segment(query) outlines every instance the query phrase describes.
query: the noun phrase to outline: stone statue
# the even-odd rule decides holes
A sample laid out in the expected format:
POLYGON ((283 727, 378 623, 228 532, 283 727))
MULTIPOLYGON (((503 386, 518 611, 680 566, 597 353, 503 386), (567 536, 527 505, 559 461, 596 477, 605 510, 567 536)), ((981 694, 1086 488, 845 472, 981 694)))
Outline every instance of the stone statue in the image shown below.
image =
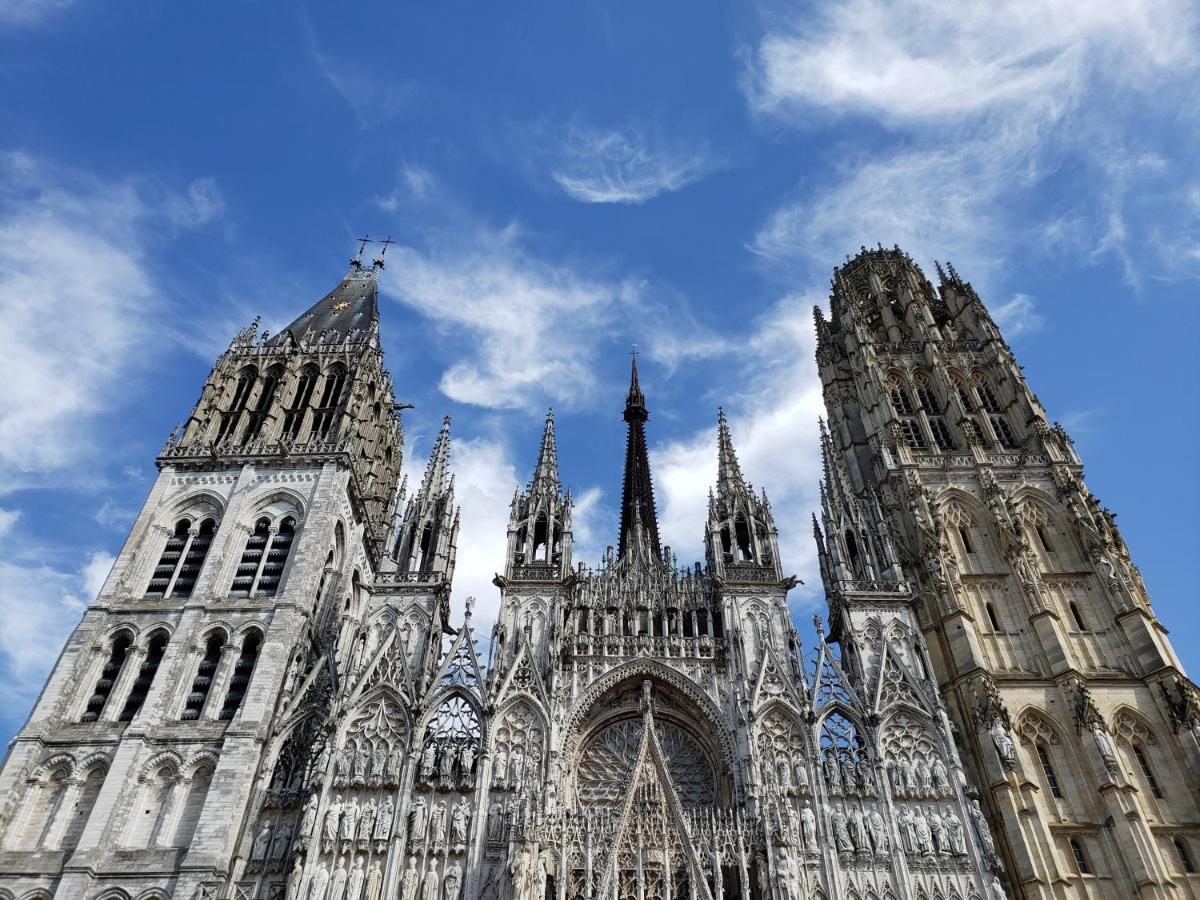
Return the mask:
POLYGON ((364 804, 361 811, 359 821, 358 837, 360 846, 365 846, 365 844, 372 836, 377 810, 375 803, 373 799, 368 799, 364 804))
POLYGON ((472 772, 475 760, 475 750, 470 741, 466 741, 460 749, 459 758, 460 775, 461 783, 465 786, 472 786, 474 782, 472 772))
POLYGON ((441 900, 439 893, 440 884, 434 861, 431 859, 428 864, 428 867, 424 875, 421 888, 420 900, 441 900))
POLYGON ((444 747, 440 756, 438 768, 439 772, 439 780, 442 785, 450 785, 452 781, 453 766, 457 758, 457 752, 456 754, 452 745, 444 747))
POLYGON ((943 819, 947 832, 947 837, 951 852, 957 855, 965 855, 967 851, 963 824, 951 808, 945 815, 943 819))
POLYGON ((399 900, 416 900, 420 873, 417 869, 415 856, 410 856, 407 867, 403 872, 400 879, 399 900))
POLYGON ((531 861, 527 850, 519 850, 509 864, 511 883, 511 900, 540 900, 540 898, 535 898, 533 892, 533 875, 531 869, 531 861))
POLYGON ((926 854, 933 854, 932 835, 929 823, 919 806, 913 815, 916 851, 926 854))
POLYGON ((1119 766, 1116 750, 1110 736, 1102 723, 1098 720, 1091 723, 1091 731, 1094 741, 1106 767, 1115 772, 1119 766))
POLYGON ((390 795, 379 809, 373 836, 375 841, 385 841, 389 836, 394 815, 394 803, 390 795))
POLYGON ((425 797, 418 795, 414 802, 410 817, 410 836, 413 844, 423 842, 426 836, 427 810, 425 797))
POLYGON ((861 808, 854 808, 852 820, 854 825, 854 837, 856 848, 860 851, 870 852, 871 845, 868 826, 863 812, 861 808))
POLYGON ((787 759, 781 757, 778 761, 777 765, 778 783, 781 790, 785 791, 790 791, 792 787, 791 780, 791 770, 790 765, 787 759))
POLYGON ((910 809, 904 807, 900 815, 900 821, 903 844, 906 851, 913 853, 917 852, 917 841, 915 823, 914 817, 910 809))
POLYGON ((816 845, 816 826, 815 815, 811 807, 806 805, 802 808, 800 813, 804 839, 804 846, 808 849, 814 849, 816 845))
POLYGON ((497 749, 493 765, 493 775, 492 779, 493 787, 499 789, 503 789, 506 783, 508 755, 504 746, 497 749))
POLYGON ((292 833, 292 828, 285 824, 280 824, 276 829, 275 834, 272 840, 269 857, 273 864, 283 860, 286 855, 291 841, 292 833))
POLYGON ((271 822, 267 821, 257 835, 253 843, 251 853, 251 860, 257 862, 261 862, 266 859, 270 842, 271 822))
POLYGON ((993 719, 990 731, 990 735, 1003 767, 1009 769, 1015 765, 1015 745, 1010 736, 1001 716, 997 715, 993 719))
POLYGON ((462 869, 456 860, 446 870, 443 886, 444 892, 444 900, 459 900, 461 891, 462 881, 462 869))
POLYGON ((914 765, 910 762, 903 767, 904 785, 904 796, 911 799, 918 797, 918 788, 914 765))
POLYGON ((975 798, 969 811, 979 840, 986 854, 990 858, 995 857, 995 847, 986 818, 979 805, 979 801, 975 798))
POLYGON ((434 742, 430 741, 426 746, 421 756, 420 763, 420 777, 422 782, 427 783, 432 783, 436 772, 436 766, 437 748, 434 742))
POLYGON ((308 893, 309 900, 325 900, 330 879, 330 874, 326 863, 323 860, 314 871, 310 879, 308 893))
POLYGON ((886 825, 878 809, 872 809, 869 824, 872 843, 877 854, 888 854, 890 850, 890 839, 888 835, 886 825))
POLYGON ((860 757, 855 766, 855 771, 856 785, 861 796, 870 796, 873 792, 873 782, 870 771, 870 768, 865 757, 860 757))
POLYGON ((945 827, 942 819, 933 806, 928 807, 928 819, 931 835, 933 849, 935 853, 945 853, 949 852, 945 827))
POLYGON ((465 846, 467 839, 467 834, 471 814, 469 801, 462 797, 454 807, 451 820, 451 843, 456 846, 465 846))
POLYGON ((855 849, 848 830, 848 820, 844 811, 839 807, 834 810, 832 815, 833 827, 836 845, 839 852, 853 853, 855 849))
POLYGON ((360 900, 360 896, 365 878, 365 872, 363 860, 360 856, 355 861, 349 872, 346 889, 346 896, 347 900, 360 900))
POLYGON ((354 750, 352 743, 347 743, 341 750, 338 755, 337 762, 336 777, 339 783, 343 784, 350 778, 352 767, 353 754, 354 750))
POLYGON ((1007 896, 997 876, 993 875, 992 878, 989 891, 993 900, 1007 900, 1007 896))
POLYGON ((366 876, 364 900, 380 900, 382 891, 383 875, 380 862, 377 858, 372 864, 366 876))
POLYGON ((371 773, 370 771, 372 785, 381 783, 386 769, 387 749, 385 742, 380 738, 374 746, 372 754, 371 773))
POLYGON ((519 747, 513 751, 509 761, 508 786, 515 791, 521 791, 523 784, 523 767, 524 757, 519 747))
POLYGON ((360 810, 357 799, 352 797, 348 803, 344 806, 341 825, 341 837, 343 841, 354 841, 357 834, 358 821, 360 810))
POLYGON ((341 795, 336 795, 326 812, 323 833, 325 849, 329 852, 337 838, 340 819, 343 805, 341 795))
POLYGON ((952 793, 948 778, 948 771, 940 756, 934 758, 932 766, 932 776, 934 787, 940 796, 951 796, 952 793))
POLYGON ((327 896, 327 900, 344 900, 348 874, 345 865, 345 857, 338 857, 337 865, 331 877, 327 896))
POLYGON ((894 759, 890 759, 887 763, 886 770, 894 798, 902 798, 905 796, 903 776, 900 767, 900 763, 894 759))
POLYGON ((914 765, 919 796, 926 798, 931 797, 933 793, 931 773, 928 764, 922 759, 918 759, 914 765))
POLYGON ((824 765, 827 784, 830 794, 836 796, 842 793, 841 779, 836 757, 831 752, 826 754, 824 761, 824 765))
POLYGON ((853 793, 855 789, 855 773, 854 764, 849 755, 847 755, 841 758, 841 779, 843 786, 843 791, 848 794, 853 793))
POLYGON ((322 743, 321 749, 314 763, 312 771, 315 777, 321 775, 327 770, 332 752, 330 741, 327 740, 322 743))
POLYGON ((303 858, 297 854, 292 870, 290 874, 286 891, 286 896, 287 900, 300 900, 300 892, 303 879, 303 858))
POLYGON ((389 785, 395 785, 399 783, 400 772, 402 765, 402 752, 397 741, 391 748, 385 764, 385 783, 389 785))
POLYGON ((802 760, 797 760, 795 767, 795 784, 802 789, 807 789, 809 786, 807 767, 802 760))
POLYGON ((370 765, 371 753, 365 739, 359 746, 354 761, 354 780, 360 783, 366 780, 370 765))
POLYGON ((490 806, 488 813, 488 819, 487 836, 489 840, 495 841, 500 839, 503 822, 503 811, 501 805, 498 801, 493 801, 490 806))
POLYGON ((302 815, 300 833, 304 836, 310 836, 316 823, 319 800, 318 795, 314 794, 309 797, 305 805, 302 815))
POLYGON ((435 848, 444 845, 446 834, 446 823, 447 809, 444 801, 440 801, 432 807, 430 817, 430 832, 431 842, 435 848))

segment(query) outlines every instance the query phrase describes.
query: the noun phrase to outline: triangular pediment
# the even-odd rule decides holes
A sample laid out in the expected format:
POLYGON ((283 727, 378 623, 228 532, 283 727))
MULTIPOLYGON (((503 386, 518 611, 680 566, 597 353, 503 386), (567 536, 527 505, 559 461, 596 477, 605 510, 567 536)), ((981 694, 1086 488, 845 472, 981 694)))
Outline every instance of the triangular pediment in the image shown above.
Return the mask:
POLYGON ((384 686, 410 702, 413 698, 412 681, 406 658, 406 650, 397 632, 392 630, 385 637, 374 655, 360 671, 350 696, 352 700, 372 692, 384 686))
POLYGON ((751 708, 757 710, 776 700, 781 700, 794 707, 800 707, 802 703, 790 672, 779 659, 774 650, 768 645, 751 693, 751 708))
POLYGON ((818 711, 833 702, 863 712, 864 706, 850 679, 845 675, 838 661, 827 643, 822 642, 819 647, 814 668, 812 689, 813 709, 818 711))
POLYGON ((465 623, 455 637, 427 691, 428 695, 439 694, 451 688, 457 688, 472 694, 482 702, 483 696, 484 678, 475 648, 473 630, 465 623))
POLYGON ((494 701, 496 706, 500 707, 511 697, 522 694, 536 699, 544 709, 550 708, 544 685, 532 658, 528 641, 523 641, 515 660, 496 694, 494 701))
POLYGON ((915 678, 904 664, 899 652, 887 639, 882 638, 881 646, 879 673, 873 694, 873 708, 878 712, 897 704, 902 704, 928 711, 929 705, 915 678))
MULTIPOLYGON (((654 856, 660 859, 680 860, 687 872, 695 897, 701 900, 713 900, 698 855, 689 835, 680 798, 671 777, 666 756, 658 738, 651 710, 647 707, 641 742, 629 783, 629 789, 622 806, 617 831, 603 866, 603 878, 598 896, 606 897, 614 895, 614 886, 632 858, 647 851, 667 851, 654 856)), ((663 877, 669 879, 673 872, 663 871, 663 877)))

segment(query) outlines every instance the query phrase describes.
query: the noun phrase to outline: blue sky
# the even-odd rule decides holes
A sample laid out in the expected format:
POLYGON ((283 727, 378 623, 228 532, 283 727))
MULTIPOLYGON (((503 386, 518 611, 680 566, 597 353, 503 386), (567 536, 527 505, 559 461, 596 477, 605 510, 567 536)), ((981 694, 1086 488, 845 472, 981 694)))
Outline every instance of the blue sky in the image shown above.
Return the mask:
POLYGON ((1197 10, 1185 0, 987 2, 848 0, 839 4, 707 3, 437 4, 163 3, 0 0, 0 617, 0 738, 19 727, 70 629, 99 586, 154 476, 153 458, 175 421, 186 417, 215 355, 257 313, 273 331, 339 280, 358 234, 392 235, 381 315, 388 363, 406 402, 406 467, 419 469, 443 414, 453 414, 463 528, 455 600, 477 593, 481 617, 492 615, 511 490, 529 477, 546 406, 556 408, 563 478, 575 489, 577 556, 592 560, 615 538, 629 344, 640 346, 663 538, 685 559, 699 557, 705 487, 715 476, 715 407, 726 406, 745 471, 772 496, 787 567, 809 582, 791 595, 801 623, 822 604, 808 522, 817 487, 816 422, 821 403, 812 356, 811 305, 825 302, 831 267, 862 244, 899 243, 925 267, 947 258, 976 285, 1002 324, 1042 403, 1076 437, 1093 491, 1114 510, 1185 664, 1200 667, 1189 566, 1200 538, 1200 490, 1190 472, 1197 462, 1200 203, 1197 10))

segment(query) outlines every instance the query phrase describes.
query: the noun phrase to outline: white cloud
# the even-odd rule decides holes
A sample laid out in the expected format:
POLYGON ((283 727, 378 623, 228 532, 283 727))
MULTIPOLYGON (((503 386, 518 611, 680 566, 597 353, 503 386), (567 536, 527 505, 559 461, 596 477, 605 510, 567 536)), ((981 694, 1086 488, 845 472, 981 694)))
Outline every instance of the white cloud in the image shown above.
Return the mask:
MULTIPOLYGON (((728 380, 745 386, 742 394, 728 396, 725 403, 735 447, 745 477, 759 489, 766 488, 780 534, 782 562, 786 573, 797 573, 807 584, 792 596, 793 605, 810 606, 822 595, 809 514, 818 508, 818 482, 821 470, 816 422, 823 410, 819 379, 813 362, 815 349, 810 297, 788 295, 759 320, 748 339, 749 351, 741 356, 743 368, 728 380)), ((716 483, 716 414, 711 423, 687 438, 656 448, 651 456, 660 506, 660 534, 684 563, 703 556, 702 533, 707 516, 707 487, 716 483)))
POLYGON ((22 511, 18 509, 6 509, 0 508, 0 538, 7 534, 21 517, 22 511))
POLYGON ((870 140, 868 154, 839 153, 834 180, 809 184, 771 216, 753 242, 752 248, 772 263, 837 259, 864 244, 899 244, 917 259, 950 258, 977 283, 1004 269, 1007 253, 1020 243, 1027 253, 1046 250, 1035 242, 1045 236, 1093 261, 1109 254, 1117 259, 1133 287, 1141 283, 1137 269, 1152 264, 1168 271, 1194 271, 1194 261, 1157 227, 1163 219, 1191 221, 1177 183, 1189 173, 1195 121, 1180 120, 1177 110, 1191 101, 1199 47, 1196 7, 1181 0, 1138 0, 1122 4, 1095 4, 1078 0, 961 4, 948 0, 850 0, 815 13, 768 12, 766 30, 752 57, 745 85, 750 104, 760 115, 806 128, 814 118, 851 115, 869 118, 897 133, 896 139, 870 140), (1040 210, 1048 180, 1078 177, 1086 189, 1063 185, 1061 202, 1050 213, 1040 210))
POLYGON ((960 4, 949 0, 853 0, 784 18, 763 37, 755 55, 750 78, 751 100, 760 111, 800 117, 813 108, 864 113, 892 124, 978 114, 1038 104, 1056 108, 1074 101, 1093 67, 1104 66, 1123 82, 1139 82, 1155 71, 1191 65, 1192 51, 1186 38, 1196 19, 1195 6, 1178 0, 1147 0, 1102 4, 1079 0, 1014 0, 1008 2, 960 4))
POLYGON ((207 224, 221 217, 225 211, 225 202, 214 178, 208 177, 193 180, 183 195, 173 194, 168 196, 164 203, 164 211, 169 220, 181 228, 193 228, 207 224))
POLYGON ((1010 339, 1023 334, 1039 330, 1044 324, 1043 318, 1037 311, 1033 298, 1018 292, 1012 299, 990 310, 992 317, 1005 336, 1010 339))
POLYGON ((595 382, 591 363, 600 337, 612 330, 612 307, 628 303, 638 290, 635 283, 592 280, 568 266, 551 264, 529 256, 520 248, 515 227, 496 232, 479 230, 473 247, 457 248, 450 244, 424 254, 410 247, 393 247, 382 284, 383 290, 421 312, 453 339, 455 358, 441 378, 440 389, 454 401, 494 408, 544 409, 547 402, 569 405, 581 403, 595 382))
POLYGON ((74 4, 74 0, 0 0, 0 27, 16 27, 37 25, 74 4))
POLYGON ((0 316, 6 324, 0 332, 0 491, 22 479, 65 467, 83 458, 91 449, 95 419, 124 396, 123 385, 159 307, 151 283, 139 256, 135 225, 147 210, 129 185, 67 187, 30 158, 11 154, 0 161, 0 316))
POLYGON ((105 551, 97 551, 91 555, 81 574, 84 593, 89 602, 98 595, 115 562, 115 556, 105 551))
POLYGON ((679 190, 707 175, 715 167, 705 147, 669 147, 638 129, 604 131, 571 126, 558 149, 558 158, 552 172, 553 180, 569 195, 580 202, 640 204, 660 194, 679 190))

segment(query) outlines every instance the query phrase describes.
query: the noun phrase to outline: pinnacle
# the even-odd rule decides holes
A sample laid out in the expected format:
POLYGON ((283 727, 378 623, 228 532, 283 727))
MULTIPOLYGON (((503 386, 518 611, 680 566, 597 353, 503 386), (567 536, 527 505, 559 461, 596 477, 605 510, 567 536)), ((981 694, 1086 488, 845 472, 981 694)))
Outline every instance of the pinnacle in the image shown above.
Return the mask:
POLYGON ((553 491, 557 493, 559 483, 556 440, 554 426, 554 417, 553 408, 548 409, 537 463, 531 484, 532 488, 541 485, 548 487, 553 491))
POLYGON ((718 472, 717 481, 718 493, 723 495, 735 490, 745 489, 744 480, 732 442, 728 425, 723 408, 718 409, 718 472))
POLYGON ((438 493, 443 493, 448 489, 449 465, 450 431, 451 416, 447 415, 444 420, 426 469, 421 488, 421 493, 426 496, 438 493))

